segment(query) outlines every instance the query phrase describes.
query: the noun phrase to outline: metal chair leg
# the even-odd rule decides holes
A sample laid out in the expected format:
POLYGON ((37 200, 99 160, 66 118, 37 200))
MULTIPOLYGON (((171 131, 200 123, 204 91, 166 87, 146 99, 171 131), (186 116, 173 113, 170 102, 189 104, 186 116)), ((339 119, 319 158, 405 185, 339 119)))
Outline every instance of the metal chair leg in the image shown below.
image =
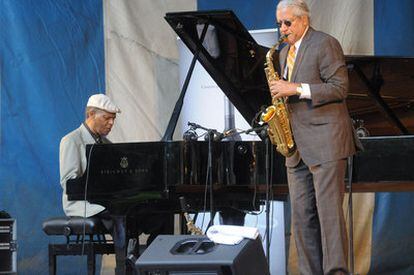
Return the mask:
POLYGON ((93 275, 95 274, 96 264, 94 245, 92 243, 89 245, 87 257, 88 275, 93 275))
POLYGON ((49 244, 48 248, 49 264, 49 275, 56 275, 56 257, 53 245, 49 244))

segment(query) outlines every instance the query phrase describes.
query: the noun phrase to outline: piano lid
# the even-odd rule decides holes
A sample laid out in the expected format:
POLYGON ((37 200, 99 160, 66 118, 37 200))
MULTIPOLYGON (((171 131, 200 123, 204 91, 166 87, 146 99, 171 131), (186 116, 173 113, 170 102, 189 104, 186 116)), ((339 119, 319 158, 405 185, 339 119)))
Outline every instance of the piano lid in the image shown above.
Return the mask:
MULTIPOLYGON (((268 106, 271 102, 267 82, 264 72, 264 61, 268 48, 258 45, 232 11, 206 11, 167 13, 165 18, 178 35, 226 95, 248 122, 250 123, 262 106, 268 106), (203 41, 201 40, 203 29, 206 24, 209 28, 203 41)), ((350 82, 347 103, 351 117, 357 121, 356 128, 368 130, 370 136, 414 134, 414 57, 346 56, 350 82)), ((277 67, 278 62, 274 62, 277 67)))
POLYGON ((355 120, 363 121, 364 126, 369 132, 371 136, 391 135, 414 134, 414 57, 391 57, 369 56, 346 56, 346 61, 348 66, 349 78, 349 89, 347 103, 351 117, 355 120))
POLYGON ((264 60, 268 49, 256 43, 256 42, 232 11, 204 11, 200 12, 187 12, 167 13, 165 18, 192 53, 197 56, 198 60, 233 104, 248 122, 250 123, 262 106, 266 106, 271 103, 271 99, 268 89, 266 77, 264 71, 264 60), (206 33, 204 37, 203 33, 203 29, 206 33))

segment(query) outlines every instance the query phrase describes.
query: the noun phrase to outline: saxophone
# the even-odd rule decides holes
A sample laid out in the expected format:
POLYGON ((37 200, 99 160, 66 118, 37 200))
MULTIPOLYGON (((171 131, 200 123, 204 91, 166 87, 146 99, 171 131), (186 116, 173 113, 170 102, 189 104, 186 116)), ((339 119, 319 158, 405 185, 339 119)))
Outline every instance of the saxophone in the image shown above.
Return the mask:
POLYGON ((187 212, 187 206, 185 198, 182 195, 179 199, 182 211, 185 219, 187 223, 186 224, 188 232, 192 235, 203 235, 203 233, 202 229, 196 226, 191 218, 187 212))
POLYGON ((184 212, 183 214, 185 218, 187 223, 186 224, 188 232, 192 235, 203 235, 203 233, 202 229, 196 226, 191 218, 187 212, 184 212))
MULTIPOLYGON (((296 149, 294 141, 284 98, 279 98, 277 99, 272 99, 272 105, 268 106, 265 111, 261 114, 260 121, 268 124, 268 134, 271 142, 276 146, 276 150, 284 156, 287 157, 292 156, 296 149)), ((266 55, 265 72, 269 86, 271 81, 281 79, 276 71, 275 71, 273 63, 273 54, 280 44, 286 39, 287 35, 282 35, 279 39, 277 43, 268 51, 266 55)))

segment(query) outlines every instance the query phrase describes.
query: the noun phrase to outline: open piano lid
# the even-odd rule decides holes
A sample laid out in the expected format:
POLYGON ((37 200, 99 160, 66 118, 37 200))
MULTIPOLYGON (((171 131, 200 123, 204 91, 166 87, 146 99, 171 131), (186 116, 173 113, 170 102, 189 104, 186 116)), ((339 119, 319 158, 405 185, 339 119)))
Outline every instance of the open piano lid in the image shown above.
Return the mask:
POLYGON ((253 38, 234 14, 232 11, 207 11, 203 12, 187 12, 167 13, 165 18, 174 30, 193 54, 196 55, 198 60, 233 104, 248 122, 250 123, 262 106, 266 106, 270 104, 271 100, 264 71, 264 60, 268 49, 257 44, 253 38), (206 25, 210 28, 207 33, 203 44, 200 38, 206 25), (210 43, 216 39, 217 43, 210 43))
POLYGON ((347 101, 349 112, 352 118, 364 121, 365 126, 372 136, 414 134, 414 57, 392 57, 370 56, 346 56, 346 61, 348 65, 349 79, 349 89, 347 101))
MULTIPOLYGON (((187 12, 167 13, 165 18, 178 35, 203 66, 242 115, 250 123, 262 106, 266 106, 272 104, 264 71, 264 62, 268 48, 258 45, 232 11, 202 11, 200 12, 187 12), (202 27, 206 24, 214 27, 217 40, 217 48, 213 49, 204 47, 200 39, 201 29, 197 32, 197 25, 202 27), (214 55, 218 49, 218 57, 213 57, 209 52, 214 55)), ((350 56, 346 56, 350 81, 347 103, 350 114, 353 119, 359 122, 363 121, 363 126, 373 136, 414 134, 414 58, 410 57, 350 56)), ((274 62, 276 67, 279 62, 274 62)), ((360 126, 357 122, 356 129, 360 126)), ((274 60, 278 60, 275 55, 274 60)))

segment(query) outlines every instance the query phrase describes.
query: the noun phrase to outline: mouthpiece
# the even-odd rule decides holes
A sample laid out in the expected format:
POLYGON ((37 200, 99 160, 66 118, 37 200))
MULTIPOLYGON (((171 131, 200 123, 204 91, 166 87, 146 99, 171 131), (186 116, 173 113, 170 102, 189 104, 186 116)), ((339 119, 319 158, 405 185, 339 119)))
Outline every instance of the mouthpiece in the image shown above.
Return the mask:
POLYGON ((287 38, 289 34, 285 34, 281 36, 280 35, 278 42, 279 44, 285 41, 287 38))

